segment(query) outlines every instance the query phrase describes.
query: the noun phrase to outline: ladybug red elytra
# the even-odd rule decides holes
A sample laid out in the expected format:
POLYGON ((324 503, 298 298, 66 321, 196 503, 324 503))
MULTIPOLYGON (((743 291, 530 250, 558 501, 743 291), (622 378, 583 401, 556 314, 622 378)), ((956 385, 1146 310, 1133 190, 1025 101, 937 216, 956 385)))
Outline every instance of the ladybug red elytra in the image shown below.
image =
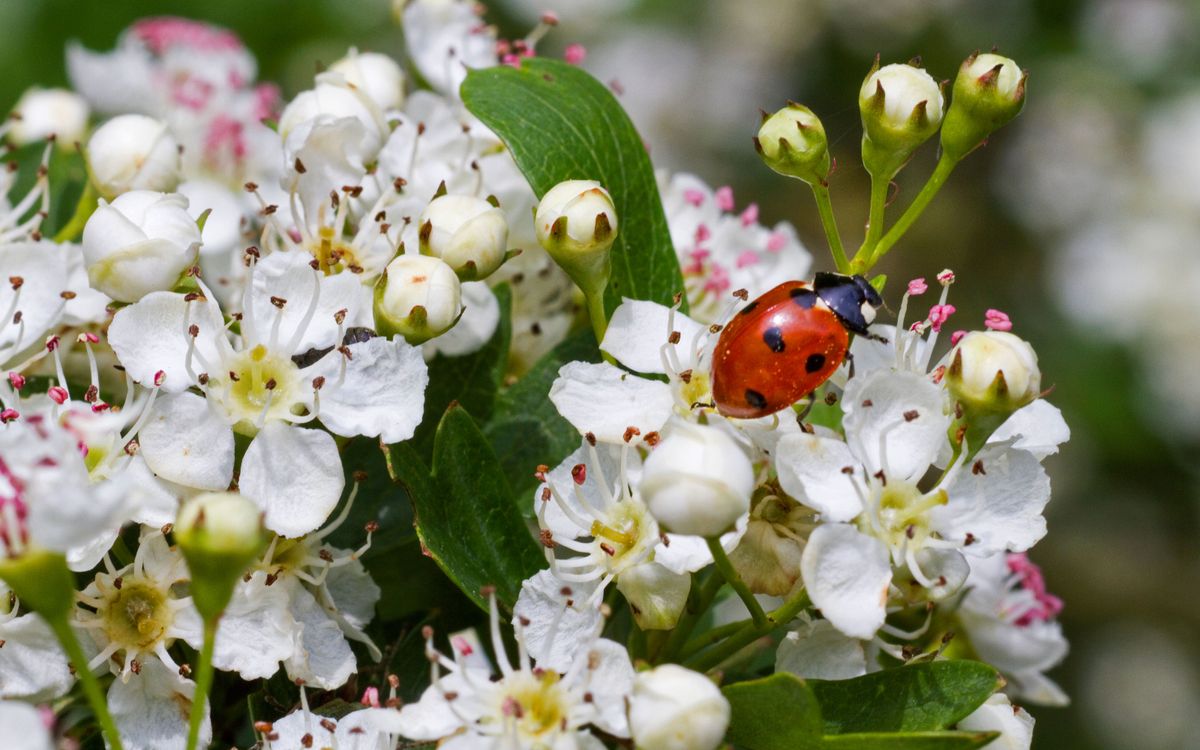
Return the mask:
POLYGON ((744 306, 723 329, 713 352, 712 392, 717 411, 725 416, 746 419, 766 416, 794 404, 824 383, 844 361, 848 349, 850 332, 869 336, 867 329, 883 299, 864 277, 819 272, 811 283, 799 281, 784 282, 744 306))

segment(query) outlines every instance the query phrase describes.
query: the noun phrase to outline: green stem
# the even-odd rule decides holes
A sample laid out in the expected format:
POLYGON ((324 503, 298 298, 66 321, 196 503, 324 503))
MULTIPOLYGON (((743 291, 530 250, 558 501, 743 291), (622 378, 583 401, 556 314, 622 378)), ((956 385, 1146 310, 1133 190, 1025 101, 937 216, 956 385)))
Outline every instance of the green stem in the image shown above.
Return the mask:
POLYGON ((869 215, 867 233, 863 243, 857 252, 854 260, 857 261, 861 258, 870 258, 875 247, 883 235, 885 213, 887 204, 887 198, 891 182, 872 174, 869 215))
POLYGON ((778 608, 767 615, 766 622, 760 625, 752 621, 743 623, 742 627, 730 637, 713 648, 693 656, 684 665, 696 671, 707 671, 719 665, 745 647, 788 623, 811 604, 806 590, 802 589, 778 608))
POLYGON ((718 592, 725 585, 725 580, 721 575, 710 574, 688 603, 684 614, 678 622, 662 652, 658 655, 655 661, 659 663, 674 661, 678 653, 694 630, 700 619, 710 607, 718 592))
POLYGON ((689 641, 684 645, 679 654, 680 660, 686 660, 694 654, 715 643, 732 635, 748 624, 753 623, 750 618, 745 619, 719 626, 703 633, 689 641))
POLYGON ((713 557, 717 571, 738 595, 749 611, 755 624, 760 625, 766 622, 767 616, 759 603, 729 560, 717 537, 708 537, 706 542, 713 557))
POLYGON ((836 222, 832 206, 830 192, 827 185, 821 184, 811 184, 822 224, 837 270, 841 273, 848 273, 850 267, 836 222))
POLYGON ((212 662, 215 643, 215 639, 219 617, 205 619, 203 633, 203 642, 197 674, 193 701, 189 719, 189 733, 187 745, 187 750, 196 750, 201 726, 203 722, 205 705, 213 682, 213 667, 212 662))
POLYGON ((81 235, 88 220, 97 207, 98 194, 90 179, 85 182, 83 190, 72 216, 68 223, 62 227, 58 233, 54 236, 53 241, 58 243, 73 241, 81 235))
POLYGON ((124 750, 114 721, 108 710, 106 700, 98 679, 88 666, 88 659, 66 617, 62 616, 46 620, 66 653, 68 660, 74 667, 83 691, 112 750, 124 750))
POLYGON ((585 292, 586 307, 598 346, 602 342, 607 329, 608 321, 604 303, 604 287, 592 293, 585 292))
POLYGON ((943 186, 959 161, 943 153, 930 177, 920 192, 894 225, 872 250, 864 270, 868 270, 878 262, 909 229, 920 216, 943 186))

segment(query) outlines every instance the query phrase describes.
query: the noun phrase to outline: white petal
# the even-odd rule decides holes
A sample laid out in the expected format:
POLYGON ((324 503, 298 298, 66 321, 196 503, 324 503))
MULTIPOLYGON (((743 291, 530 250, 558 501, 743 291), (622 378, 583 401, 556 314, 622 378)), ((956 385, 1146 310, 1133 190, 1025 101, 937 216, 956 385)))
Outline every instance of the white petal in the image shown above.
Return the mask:
POLYGON ((691 576, 687 573, 676 573, 656 562, 647 562, 624 569, 616 579, 618 588, 631 606, 638 626, 644 630, 667 630, 675 627, 686 603, 691 586, 691 576))
POLYGON ((278 422, 269 422, 252 441, 243 459, 239 483, 241 493, 259 505, 265 512, 265 527, 285 537, 298 537, 313 531, 324 522, 339 500, 344 486, 344 475, 336 444, 332 436, 320 430, 300 428, 278 422))
MULTIPOLYGON (((130 675, 127 681, 115 679, 108 692, 108 704, 125 747, 129 750, 185 750, 188 731, 188 719, 195 688, 194 683, 181 677, 156 658, 147 658, 143 663, 139 673, 130 675)), ((204 711, 205 715, 200 734, 200 746, 206 746, 211 741, 210 706, 207 702, 204 711)))
POLYGON ((989 445, 979 453, 969 466, 964 466, 945 488, 950 502, 931 511, 933 523, 944 538, 963 543, 969 533, 973 538, 973 543, 965 547, 965 551, 983 556, 1003 551, 1025 551, 1046 534, 1046 522, 1041 513, 1050 497, 1050 480, 1037 458, 1027 451, 989 445))
POLYGON ((234 464, 234 436, 231 427, 210 409, 205 398, 192 393, 160 394, 153 406, 153 413, 139 432, 140 453, 151 471, 170 482, 199 489, 219 491, 228 488, 232 479, 234 464))
POLYGON ((954 549, 938 549, 925 547, 916 554, 916 560, 923 575, 935 584, 927 589, 930 598, 936 601, 940 601, 957 593, 966 581, 970 572, 970 565, 960 552, 954 549))
POLYGON ((777 471, 781 487, 796 500, 820 512, 824 520, 838 522, 850 521, 862 512, 862 502, 855 484, 863 468, 846 444, 840 440, 801 433, 788 434, 780 441, 775 450, 777 471))
POLYGON ((81 545, 75 546, 67 550, 65 555, 69 569, 75 572, 87 572, 96 567, 111 548, 119 534, 120 530, 118 525, 97 534, 89 541, 81 545))
POLYGON ((323 748, 336 746, 335 734, 321 725, 327 717, 300 710, 296 710, 277 720, 272 722, 272 733, 278 737, 271 741, 271 747, 286 748, 304 748, 306 741, 310 747, 323 748))
MULTIPOLYGON (((663 533, 664 543, 655 548, 655 561, 675 573, 688 573, 697 571, 713 562, 713 557, 703 537, 671 533, 663 533)), ((721 546, 727 553, 736 548, 748 527, 749 515, 739 518, 733 530, 721 535, 719 539, 721 546)))
POLYGON ((399 337, 391 341, 380 336, 348 346, 352 357, 346 363, 345 381, 338 385, 339 369, 344 355, 335 350, 324 357, 310 370, 326 378, 326 385, 320 392, 320 420, 331 432, 347 437, 354 436, 381 437, 385 443, 396 443, 410 438, 423 417, 425 390, 429 379, 428 370, 420 351, 399 337))
POLYGON ((0 315, 6 316, 0 323, 0 365, 6 364, 29 347, 42 344, 46 333, 60 321, 66 303, 60 293, 68 288, 67 255, 63 248, 50 242, 19 242, 0 246, 0 269, 4 270, 0 288, 0 315), (15 291, 8 279, 18 277, 23 281, 15 291), (11 318, 20 311, 22 325, 14 325, 11 318))
POLYGON ((593 722, 599 729, 619 738, 625 738, 629 736, 626 702, 632 692, 635 674, 629 655, 625 647, 613 641, 601 638, 596 640, 587 652, 589 666, 594 665, 589 671, 588 686, 597 714, 593 722))
POLYGON ((776 671, 790 673, 806 679, 838 680, 850 679, 866 673, 866 658, 862 641, 842 634, 827 620, 815 620, 788 634, 779 645, 776 656, 776 671))
POLYGON ((205 366, 218 367, 221 361, 220 351, 227 348, 222 317, 214 301, 186 303, 183 295, 170 292, 152 292, 134 304, 117 311, 108 332, 108 339, 119 360, 134 380, 148 385, 154 382, 156 373, 162 371, 165 375, 161 388, 167 392, 178 393, 197 383, 187 370, 187 355, 190 337, 188 331, 189 325, 196 325, 198 333, 194 340, 197 355, 192 356, 192 372, 197 375, 205 371, 205 366))
POLYGON ((143 455, 139 453, 133 457, 119 473, 109 480, 122 488, 129 499, 131 516, 133 522, 157 528, 174 521, 178 511, 179 497, 174 489, 163 482, 151 472, 146 463, 143 455))
POLYGON ((961 730, 982 732, 989 731, 1000 732, 1000 736, 985 746, 985 750, 1029 750, 1033 738, 1034 718, 1023 709, 1012 705, 1007 696, 1002 693, 997 693, 989 697, 987 701, 968 716, 958 722, 957 728, 961 730))
POLYGON ((500 318, 500 312, 498 300, 486 282, 466 282, 461 285, 462 304, 465 309, 461 318, 450 330, 426 343, 423 347, 428 357, 437 354, 452 357, 462 356, 476 352, 490 340, 496 329, 500 318))
POLYGON ((66 656, 52 631, 38 615, 26 614, 0 624, 0 639, 4 644, 0 649, 0 698, 44 702, 60 697, 70 689, 75 679, 68 665, 66 656))
MULTIPOLYGON (((490 676, 488 673, 473 673, 471 683, 467 682, 460 673, 451 673, 443 676, 439 686, 431 686, 424 691, 418 701, 406 704, 401 708, 400 715, 401 735, 413 740, 437 740, 451 735, 463 727, 463 722, 443 697, 444 692, 456 693, 460 696, 472 697, 475 691, 473 684, 481 682, 486 684, 490 676)), ((443 743, 442 748, 449 746, 443 743)))
POLYGON ((947 438, 951 417, 944 411, 944 392, 922 376, 913 373, 876 370, 863 377, 855 377, 848 383, 843 399, 844 416, 843 425, 852 451, 872 474, 884 469, 888 476, 910 481, 918 480, 931 465, 947 438))
MULTIPOLYGON (((550 472, 547 477, 548 483, 553 486, 564 503, 574 514, 586 520, 592 516, 586 508, 604 508, 606 503, 600 480, 603 476, 611 491, 620 476, 620 447, 601 444, 596 446, 599 463, 593 461, 588 447, 585 443, 550 472), (572 469, 579 464, 587 465, 586 475, 582 485, 576 485, 572 476, 572 469)), ((590 525, 583 527, 577 524, 559 506, 557 500, 542 501, 542 490, 547 486, 544 482, 533 495, 534 512, 544 519, 544 527, 549 529, 554 536, 573 538, 590 535, 590 525)), ((634 453, 627 458, 633 466, 639 465, 634 453)))
POLYGON ((855 527, 844 524, 824 524, 815 529, 809 539, 802 557, 801 573, 812 602, 838 630, 850 637, 867 640, 872 638, 884 621, 888 589, 892 575, 887 549, 875 538, 861 534, 855 527))
POLYGON ((1058 452, 1058 447, 1069 439, 1070 431, 1059 409, 1043 399, 1038 399, 1013 413, 989 438, 988 443, 997 443, 1016 438, 1012 445, 1015 448, 1028 451, 1040 459, 1058 452))
POLYGON ((291 656, 294 650, 295 624, 288 610, 290 598, 284 585, 266 586, 264 573, 258 572, 248 581, 240 582, 229 605, 222 615, 216 641, 213 663, 216 668, 236 672, 246 681, 271 677, 279 668, 281 662, 291 656))
POLYGON ((552 385, 549 396, 561 415, 583 434, 590 432, 600 441, 620 444, 628 427, 636 427, 643 435, 660 430, 672 413, 673 399, 669 385, 627 373, 608 363, 571 362, 560 368, 558 377, 552 385))
POLYGON ((691 355, 694 343, 708 334, 707 327, 680 312, 674 312, 672 323, 670 308, 654 302, 627 299, 613 312, 600 349, 610 354, 627 367, 638 372, 664 374, 662 349, 673 331, 680 332, 680 343, 674 346, 681 369, 690 369, 694 363, 691 355))
POLYGON ((7 750, 53 750, 55 745, 42 713, 34 706, 13 701, 0 701, 0 727, 4 728, 7 750))
MULTIPOLYGON (((358 629, 365 628, 374 617, 376 604, 381 598, 381 590, 364 567, 360 560, 355 559, 351 562, 331 569, 326 578, 325 586, 339 612, 349 624, 358 629)), ((334 550, 334 554, 337 558, 348 552, 344 550, 334 550)))
POLYGON ((290 354, 305 352, 312 348, 321 348, 340 344, 335 313, 347 309, 346 327, 360 322, 365 299, 364 288, 355 274, 344 273, 327 276, 311 269, 312 255, 299 252, 275 252, 259 261, 253 272, 253 287, 246 292, 252 311, 253 331, 246 334, 249 342, 267 344, 273 351, 277 348, 290 354), (280 317, 278 347, 269 346, 270 331, 280 317), (275 306, 271 298, 287 300, 281 310, 275 306))
POLYGON ((356 670, 356 660, 339 626, 321 607, 312 595, 303 586, 296 584, 292 591, 292 615, 302 628, 294 654, 284 662, 290 679, 302 679, 308 684, 321 689, 333 689, 342 686, 356 670))
POLYGON ((523 582, 513 615, 521 621, 520 637, 538 666, 565 673, 583 648, 590 644, 601 629, 602 617, 599 610, 600 601, 591 599, 597 583, 563 583, 549 570, 543 570, 523 582))

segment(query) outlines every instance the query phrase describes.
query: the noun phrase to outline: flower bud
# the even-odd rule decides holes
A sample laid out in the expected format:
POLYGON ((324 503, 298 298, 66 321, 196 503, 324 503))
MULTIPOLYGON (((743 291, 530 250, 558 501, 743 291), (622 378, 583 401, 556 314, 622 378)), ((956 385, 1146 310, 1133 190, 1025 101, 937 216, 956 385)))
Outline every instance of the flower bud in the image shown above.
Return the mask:
POLYGON ((420 253, 439 258, 451 267, 462 281, 484 280, 500 267, 506 257, 508 226, 504 213, 488 201, 471 196, 459 195, 442 195, 431 201, 421 215, 419 223, 420 253))
POLYGON ((316 123, 352 118, 362 125, 361 143, 353 144, 354 148, 363 152, 368 159, 373 159, 386 139, 389 129, 379 108, 368 92, 350 84, 344 77, 335 74, 317 76, 315 88, 300 93, 286 106, 279 119, 278 132, 291 152, 297 150, 298 144, 306 139, 316 123))
POLYGON ((188 213, 188 200, 181 195, 136 190, 119 195, 111 204, 101 200, 99 206, 86 223, 82 238, 83 254, 91 286, 119 302, 135 302, 150 292, 173 289, 183 272, 195 263, 201 240, 201 231, 188 213))
POLYGON ((961 66, 954 84, 952 100, 941 133, 942 150, 953 159, 961 158, 981 144, 993 132, 1009 122, 1020 112, 1025 102, 1027 73, 1022 71, 1012 59, 991 53, 977 54, 968 57, 961 66))
POLYGON ((813 513, 790 497, 765 492, 755 498, 746 530, 737 546, 729 555, 730 561, 749 589, 756 594, 783 596, 790 592, 801 575, 801 561, 807 535, 815 525, 813 513))
POLYGON ((347 56, 330 65, 329 70, 342 74, 348 83, 360 89, 370 97, 382 111, 397 110, 404 104, 404 96, 405 76, 398 63, 388 56, 380 53, 360 53, 352 47, 347 56))
POLYGON ((25 91, 13 109, 14 121, 8 134, 9 138, 14 145, 19 147, 34 142, 44 140, 53 135, 65 146, 69 147, 85 135, 89 116, 89 108, 85 100, 74 92, 63 89, 45 89, 34 87, 25 91))
POLYGON ((75 580, 62 553, 41 548, 34 547, 25 549, 18 557, 0 557, 0 577, 16 595, 24 606, 38 613, 48 622, 65 621, 75 604, 75 580))
POLYGON ((442 334, 455 325, 462 313, 460 281, 452 268, 439 258, 419 255, 400 255, 389 263, 375 288, 374 305, 376 330, 384 336, 402 335, 410 344, 416 345, 442 334))
POLYGON ((640 489, 643 500, 656 520, 668 531, 681 534, 713 537, 729 531, 740 517, 748 513, 750 496, 754 486, 754 473, 750 460, 734 440, 718 428, 677 421, 672 423, 666 435, 645 461, 640 489))
POLYGON ((229 602, 236 584, 246 570, 263 551, 268 543, 268 536, 264 528, 262 510, 254 503, 238 493, 202 493, 187 501, 180 510, 173 528, 174 538, 187 563, 191 577, 191 592, 197 609, 206 620, 219 616, 229 602))
POLYGON ((892 64, 879 68, 877 59, 875 67, 865 80, 860 90, 859 103, 864 130, 863 145, 863 161, 869 172, 879 179, 891 179, 909 159, 916 148, 936 132, 942 120, 944 100, 939 85, 926 71, 909 64, 892 64))
POLYGON ((632 737, 638 750, 715 750, 723 741, 731 716, 731 705, 714 683, 703 675, 674 664, 665 664, 638 674, 635 680, 629 707, 629 720, 632 737))
POLYGON ((127 114, 112 118, 94 132, 87 146, 87 158, 93 182, 103 196, 110 198, 131 190, 173 191, 181 180, 181 161, 178 143, 168 130, 164 122, 140 114, 127 114))
POLYGON ((1008 414, 1032 402, 1040 394, 1040 373, 1035 352, 1028 343, 1012 333, 990 330, 969 332, 959 342, 950 356, 950 365, 946 371, 945 382, 952 395, 967 409, 1008 414))
POLYGON ((823 184, 830 169, 831 161, 828 151, 828 142, 822 123, 810 109, 802 105, 792 102, 788 106, 765 118, 754 141, 756 149, 763 160, 771 169, 783 175, 798 178, 810 184, 823 184))
POLYGON ((544 195, 536 210, 535 227, 538 241, 554 260, 587 295, 598 294, 606 286, 610 272, 610 250, 617 233, 617 215, 611 196, 598 182, 589 180, 570 180, 558 184, 544 195))

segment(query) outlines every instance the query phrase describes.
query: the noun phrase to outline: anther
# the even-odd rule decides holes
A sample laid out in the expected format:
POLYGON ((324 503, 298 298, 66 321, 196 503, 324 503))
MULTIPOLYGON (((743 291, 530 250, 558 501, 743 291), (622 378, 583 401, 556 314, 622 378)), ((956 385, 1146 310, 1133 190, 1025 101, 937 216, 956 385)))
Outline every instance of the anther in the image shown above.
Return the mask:
POLYGON ((975 475, 986 475, 986 471, 983 464, 982 460, 978 460, 973 463, 972 469, 972 473, 975 475))
POLYGON ((279 309, 283 309, 288 301, 284 298, 276 296, 270 296, 270 303, 279 309))
POLYGON ((656 431, 652 431, 644 436, 644 442, 648 445, 652 447, 656 446, 661 440, 660 434, 656 431))
POLYGON ((668 343, 673 344, 678 344, 681 339, 681 333, 678 331, 672 331, 668 338, 668 343))
POLYGON ((586 482, 587 474, 587 469, 585 464, 580 463, 574 466, 571 471, 572 478, 577 485, 582 485, 586 482))
POLYGON ((911 422, 915 420, 920 416, 918 410, 908 410, 903 413, 903 417, 906 422, 911 422))
POLYGON ((629 443, 633 438, 638 436, 641 434, 639 429, 633 426, 628 426, 623 434, 623 438, 624 442, 629 443))
POLYGON ((745 289, 738 289, 732 292, 732 294, 734 297, 742 301, 748 300, 748 291, 745 289))
POLYGON ((585 434, 585 438, 590 445, 594 447, 597 443, 597 440, 595 434, 589 431, 585 434))

